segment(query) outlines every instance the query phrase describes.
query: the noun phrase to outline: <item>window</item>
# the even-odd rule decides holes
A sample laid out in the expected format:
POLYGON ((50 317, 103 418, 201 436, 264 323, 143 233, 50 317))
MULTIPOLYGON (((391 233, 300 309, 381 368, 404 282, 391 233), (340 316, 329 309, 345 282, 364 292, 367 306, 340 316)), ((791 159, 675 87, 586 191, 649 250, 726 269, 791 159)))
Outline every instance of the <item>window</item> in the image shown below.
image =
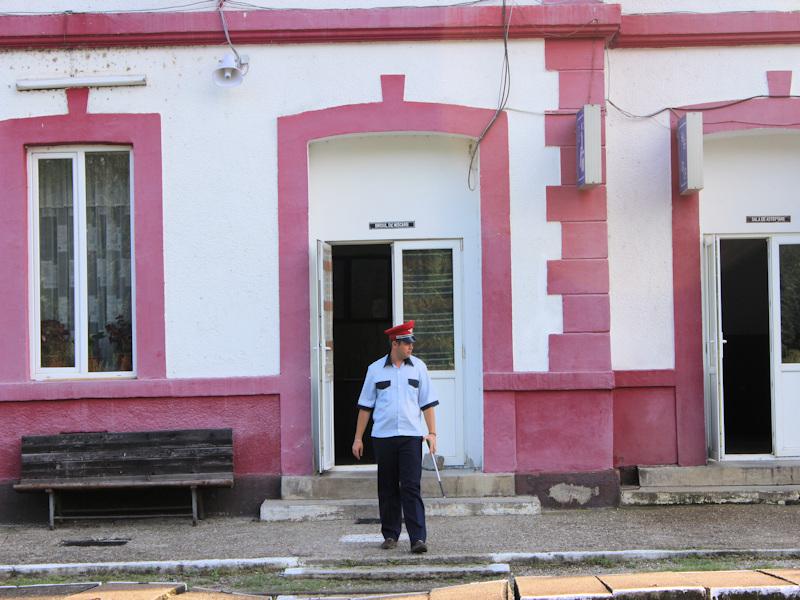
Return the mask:
POLYGON ((42 378, 132 376, 134 371, 134 354, 132 230, 132 151, 126 147, 61 148, 33 149, 29 152, 31 181, 33 237, 32 294, 34 304, 32 329, 34 333, 32 351, 34 374, 42 378))

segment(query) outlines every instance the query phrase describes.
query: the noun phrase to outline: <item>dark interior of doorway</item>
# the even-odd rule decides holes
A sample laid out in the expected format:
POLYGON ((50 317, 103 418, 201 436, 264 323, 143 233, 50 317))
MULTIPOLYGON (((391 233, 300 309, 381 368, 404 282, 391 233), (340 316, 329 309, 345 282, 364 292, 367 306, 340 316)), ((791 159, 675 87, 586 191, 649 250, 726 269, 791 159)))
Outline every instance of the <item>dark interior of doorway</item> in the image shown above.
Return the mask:
POLYGON ((772 418, 768 255, 767 239, 721 239, 720 244, 720 288, 723 338, 726 342, 723 351, 724 435, 726 454, 772 454, 772 418))
POLYGON ((375 464, 375 459, 371 439, 371 421, 364 436, 364 455, 360 462, 355 459, 351 451, 358 413, 357 402, 368 365, 387 353, 389 348, 388 339, 383 332, 392 326, 392 268, 391 245, 387 244, 369 245, 332 245, 334 304, 334 448, 336 465, 375 464))

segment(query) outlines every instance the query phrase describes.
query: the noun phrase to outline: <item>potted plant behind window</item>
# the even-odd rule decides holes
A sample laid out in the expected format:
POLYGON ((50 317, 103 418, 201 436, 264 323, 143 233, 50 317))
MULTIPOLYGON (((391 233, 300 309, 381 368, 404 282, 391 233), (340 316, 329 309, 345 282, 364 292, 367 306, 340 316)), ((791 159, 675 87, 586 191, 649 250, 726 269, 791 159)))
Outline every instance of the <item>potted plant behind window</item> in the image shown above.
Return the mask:
POLYGON ((88 368, 89 372, 97 372, 101 371, 100 362, 100 357, 99 340, 105 337, 105 333, 103 331, 99 331, 93 334, 89 334, 88 339, 88 368))
POLYGON ((108 323, 105 328, 108 335, 109 341, 115 348, 115 354, 117 365, 119 371, 132 371, 132 326, 131 322, 126 320, 122 314, 119 314, 112 323, 108 323))
POLYGON ((69 329, 59 321, 54 319, 49 319, 41 321, 41 363, 42 367, 70 367, 74 366, 74 346, 71 338, 69 329))

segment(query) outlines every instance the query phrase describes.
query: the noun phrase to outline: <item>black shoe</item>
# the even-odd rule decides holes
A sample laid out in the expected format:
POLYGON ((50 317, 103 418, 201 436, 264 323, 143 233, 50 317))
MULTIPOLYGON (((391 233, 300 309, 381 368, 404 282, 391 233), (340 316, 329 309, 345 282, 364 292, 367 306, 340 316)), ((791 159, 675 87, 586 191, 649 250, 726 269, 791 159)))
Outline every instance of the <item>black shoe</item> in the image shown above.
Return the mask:
POLYGON ((395 539, 391 538, 386 538, 379 548, 387 550, 389 549, 393 549, 397 546, 397 542, 395 539))
POLYGON ((427 546, 425 542, 421 540, 417 540, 411 547, 411 552, 416 554, 427 552, 427 546))

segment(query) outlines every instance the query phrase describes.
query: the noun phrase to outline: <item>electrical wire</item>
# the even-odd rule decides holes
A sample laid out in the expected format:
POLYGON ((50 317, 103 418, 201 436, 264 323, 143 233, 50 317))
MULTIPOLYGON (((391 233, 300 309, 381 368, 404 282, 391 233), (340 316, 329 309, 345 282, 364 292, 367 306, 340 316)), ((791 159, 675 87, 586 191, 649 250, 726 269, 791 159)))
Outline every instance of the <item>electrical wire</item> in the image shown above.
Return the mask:
POLYGON ((468 188, 472 191, 476 190, 473 184, 473 165, 481 143, 485 136, 491 128, 505 108, 510 94, 511 78, 508 50, 508 37, 511 18, 510 18, 513 13, 513 3, 511 12, 506 20, 506 0, 503 0, 502 10, 503 30, 504 56, 501 71, 501 84, 498 96, 498 106, 493 116, 477 140, 471 154, 467 178, 468 188))
MULTIPOLYGON (((222 8, 226 0, 218 0, 217 6, 221 19, 224 31, 228 44, 235 55, 236 59, 236 67, 241 70, 243 66, 240 56, 231 41, 225 16, 222 8)), ((242 76, 246 75, 249 70, 249 60, 242 74, 242 76)))

